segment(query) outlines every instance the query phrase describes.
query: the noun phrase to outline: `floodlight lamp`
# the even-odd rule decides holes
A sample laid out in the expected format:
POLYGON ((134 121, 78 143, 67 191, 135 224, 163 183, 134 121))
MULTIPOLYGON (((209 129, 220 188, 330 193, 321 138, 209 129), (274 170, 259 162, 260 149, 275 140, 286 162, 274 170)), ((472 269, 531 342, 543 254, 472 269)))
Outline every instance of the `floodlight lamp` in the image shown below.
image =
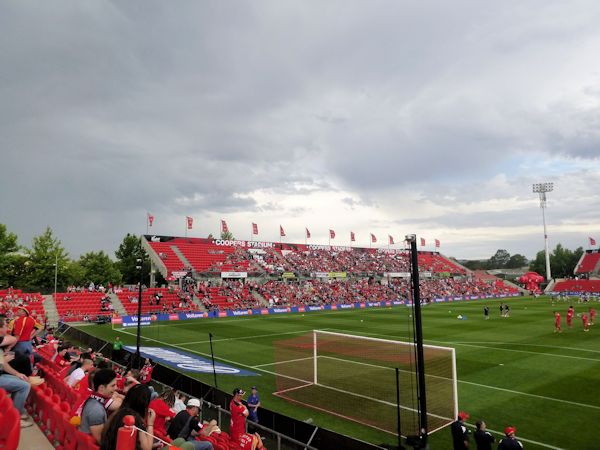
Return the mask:
POLYGON ((548 182, 544 183, 537 183, 533 184, 533 192, 536 193, 544 193, 553 191, 553 182, 548 182))
POLYGON ((408 242, 412 242, 416 241, 416 235, 414 234, 410 234, 405 236, 405 240, 408 242))

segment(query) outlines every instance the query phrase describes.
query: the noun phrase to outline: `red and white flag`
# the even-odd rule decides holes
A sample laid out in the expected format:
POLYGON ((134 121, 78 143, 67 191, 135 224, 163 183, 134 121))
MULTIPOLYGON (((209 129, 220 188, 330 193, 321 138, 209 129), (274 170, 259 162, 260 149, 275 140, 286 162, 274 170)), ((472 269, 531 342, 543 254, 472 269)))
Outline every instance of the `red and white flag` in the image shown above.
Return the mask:
POLYGON ((425 238, 420 238, 420 244, 423 248, 426 244, 426 242, 425 238))
POLYGON ((351 242, 355 242, 356 238, 355 240, 355 234, 352 230, 350 233, 350 238, 351 242))
POLYGON ((394 240, 392 236, 390 235, 388 235, 389 243, 391 245, 395 244, 394 243, 394 240))
POLYGON ((311 238, 311 234, 309 230, 307 229, 309 228, 305 228, 306 236, 307 239, 310 239, 311 238))
POLYGON ((329 233, 330 239, 335 239, 335 231, 331 229, 330 228, 329 233))
POLYGON ((436 248, 440 248, 440 240, 436 239, 435 240, 435 246, 436 248))
POLYGON ((284 230, 282 226, 280 224, 280 235, 281 237, 285 237, 286 235, 284 230))
POLYGON ((252 234, 254 235, 258 235, 258 225, 256 223, 252 223, 252 234))
POLYGON ((371 242, 376 244, 377 240, 376 236, 372 233, 370 234, 371 238, 371 242))
POLYGON ((186 217, 187 225, 187 229, 192 229, 193 223, 193 218, 188 216, 186 217))
POLYGON ((224 233, 228 233, 228 227, 226 221, 222 219, 221 222, 221 232, 224 233))
POLYGON ((147 216, 148 222, 149 227, 152 227, 154 219, 154 215, 153 215, 149 213, 148 214, 147 216))
POLYGON ((589 238, 590 246, 596 246, 596 240, 594 238, 590 237, 589 238))

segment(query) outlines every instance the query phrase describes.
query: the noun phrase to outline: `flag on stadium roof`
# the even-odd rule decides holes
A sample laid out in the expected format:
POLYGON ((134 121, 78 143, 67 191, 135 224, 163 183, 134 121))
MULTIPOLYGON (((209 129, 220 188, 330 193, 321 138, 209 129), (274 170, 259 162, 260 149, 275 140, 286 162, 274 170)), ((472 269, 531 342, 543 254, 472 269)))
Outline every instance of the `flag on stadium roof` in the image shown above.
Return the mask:
POLYGON ((390 235, 388 235, 389 243, 391 245, 395 244, 394 243, 394 240, 392 236, 390 235))
POLYGON ((352 230, 350 233, 350 238, 351 242, 355 242, 356 238, 355 240, 355 234, 352 230))
POLYGON ((221 232, 224 233, 228 233, 228 227, 225 220, 223 218, 221 221, 221 232))
POLYGON ((280 235, 281 237, 285 237, 286 235, 284 230, 282 226, 280 224, 280 235))
POLYGON ((334 239, 335 237, 335 231, 331 229, 330 228, 329 233, 330 239, 334 239))
POLYGON ((252 234, 254 235, 258 235, 258 225, 256 223, 252 223, 252 234))
POLYGON ((589 238, 590 246, 596 246, 596 240, 594 238, 590 237, 589 238))
POLYGON ((376 236, 372 233, 370 234, 371 238, 371 242, 376 244, 377 240, 376 236))
POLYGON ((306 238, 309 239, 311 238, 311 234, 309 230, 307 229, 309 228, 305 228, 306 234, 306 238))
POLYGON ((420 238, 420 244, 423 248, 426 244, 426 242, 425 238, 420 238))
POLYGON ((147 217, 149 227, 152 227, 154 219, 154 215, 153 215, 149 213, 148 212, 147 217))
POLYGON ((436 248, 440 248, 440 240, 436 239, 435 240, 435 246, 436 248))
POLYGON ((187 225, 187 229, 192 229, 193 223, 193 218, 188 216, 186 217, 187 225))

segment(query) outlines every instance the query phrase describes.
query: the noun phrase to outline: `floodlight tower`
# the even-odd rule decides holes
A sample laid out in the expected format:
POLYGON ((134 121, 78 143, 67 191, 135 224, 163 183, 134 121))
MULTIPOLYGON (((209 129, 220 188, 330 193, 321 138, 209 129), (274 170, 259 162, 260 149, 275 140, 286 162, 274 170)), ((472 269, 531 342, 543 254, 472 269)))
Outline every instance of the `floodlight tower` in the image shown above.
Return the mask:
POLYGON ((545 211, 547 199, 546 198, 546 192, 553 192, 553 183, 551 182, 549 183, 539 183, 533 184, 533 193, 538 193, 540 201, 540 207, 542 210, 543 223, 544 231, 545 255, 546 269, 546 276, 548 283, 552 279, 551 272, 549 255, 548 242, 548 237, 545 218, 545 211))

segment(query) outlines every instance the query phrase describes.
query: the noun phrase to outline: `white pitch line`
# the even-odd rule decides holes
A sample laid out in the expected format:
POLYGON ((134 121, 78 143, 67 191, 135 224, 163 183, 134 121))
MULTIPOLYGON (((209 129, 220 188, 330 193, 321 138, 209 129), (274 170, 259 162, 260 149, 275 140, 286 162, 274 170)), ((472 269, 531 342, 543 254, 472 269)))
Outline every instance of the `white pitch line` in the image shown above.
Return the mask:
POLYGON ((308 383, 303 385, 302 385, 291 388, 286 389, 274 392, 273 395, 277 395, 295 390, 296 390, 313 385, 315 383, 308 383))
MULTIPOLYGON (((589 361, 600 363, 600 359, 596 358, 590 358, 568 355, 562 355, 553 353, 539 352, 503 348, 472 344, 468 344, 457 341, 445 341, 425 339, 425 342, 440 343, 446 345, 457 345, 476 348, 490 349, 495 350, 511 352, 522 353, 537 355, 580 360, 589 361)), ((334 328, 328 328, 325 330, 333 330, 342 331, 346 333, 356 334, 370 336, 392 337, 399 341, 406 341, 407 339, 400 336, 387 334, 363 332, 334 328)))
MULTIPOLYGON (((307 333, 313 331, 313 329, 306 329, 308 330, 294 331, 295 332, 276 333, 257 335, 253 335, 231 338, 213 339, 212 341, 213 343, 217 342, 221 342, 241 340, 247 340, 255 338, 269 337, 287 335, 307 333)), ((177 345, 181 345, 185 346, 187 345, 207 343, 212 342, 209 340, 205 340, 201 341, 197 341, 177 343, 177 345)))
POLYGON ((312 355, 311 357, 301 358, 290 360, 281 361, 277 362, 261 364, 253 366, 251 367, 256 368, 269 366, 295 362, 309 360, 313 359, 312 355))
MULTIPOLYGON (((261 368, 250 366, 249 365, 230 360, 220 357, 215 357, 215 359, 231 364, 257 370, 266 373, 276 376, 280 376, 302 382, 307 383, 307 381, 265 370, 261 368)), ((196 354, 208 357, 212 355, 206 353, 188 349, 183 347, 158 340, 141 336, 141 339, 144 339, 156 342, 163 345, 179 348, 182 350, 189 351, 196 354)), ((563 449, 539 442, 520 437, 518 438, 524 441, 532 443, 553 450, 565 450, 563 449)), ((136 335, 125 330, 116 330, 133 336, 137 336, 136 335)), ((491 430, 492 432, 499 433, 499 432, 491 430)))
POLYGON ((600 353, 600 350, 586 349, 582 348, 568 347, 557 346, 547 345, 533 344, 517 342, 488 341, 458 341, 455 343, 466 344, 481 344, 504 345, 527 346, 533 347, 548 348, 570 350, 593 353, 600 353))

